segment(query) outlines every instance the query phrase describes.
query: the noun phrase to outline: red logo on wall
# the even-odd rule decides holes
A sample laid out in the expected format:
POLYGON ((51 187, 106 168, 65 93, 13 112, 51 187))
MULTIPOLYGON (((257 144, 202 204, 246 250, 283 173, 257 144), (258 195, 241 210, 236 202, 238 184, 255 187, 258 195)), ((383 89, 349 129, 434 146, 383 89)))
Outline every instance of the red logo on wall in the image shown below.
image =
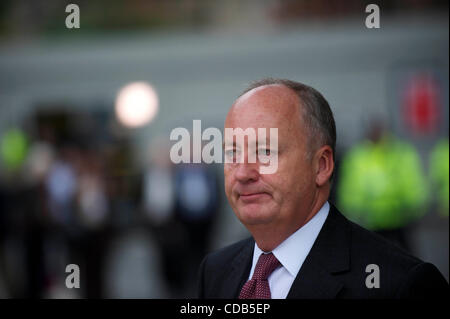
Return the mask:
POLYGON ((422 73, 411 76, 408 80, 403 93, 403 118, 407 126, 413 133, 422 135, 435 133, 438 129, 440 112, 440 90, 436 79, 430 73, 422 73))

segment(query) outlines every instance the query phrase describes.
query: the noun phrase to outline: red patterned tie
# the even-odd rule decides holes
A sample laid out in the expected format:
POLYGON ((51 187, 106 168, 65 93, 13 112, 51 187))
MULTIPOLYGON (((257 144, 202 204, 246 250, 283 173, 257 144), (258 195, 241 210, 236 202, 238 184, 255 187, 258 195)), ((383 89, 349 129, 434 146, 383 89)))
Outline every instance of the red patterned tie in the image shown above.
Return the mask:
POLYGON ((268 281, 267 279, 269 276, 280 264, 276 257, 271 253, 267 254, 261 254, 256 265, 252 278, 246 282, 241 291, 238 299, 271 299, 271 294, 268 281))

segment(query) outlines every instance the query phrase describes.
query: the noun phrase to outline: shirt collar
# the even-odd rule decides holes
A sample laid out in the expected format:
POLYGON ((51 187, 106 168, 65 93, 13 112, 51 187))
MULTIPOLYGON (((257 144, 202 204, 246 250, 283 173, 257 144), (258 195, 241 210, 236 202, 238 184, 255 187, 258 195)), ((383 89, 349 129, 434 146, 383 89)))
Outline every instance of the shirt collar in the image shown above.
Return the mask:
MULTIPOLYGON (((289 274, 295 277, 296 276, 313 245, 328 215, 330 207, 329 203, 326 201, 319 211, 315 214, 313 218, 286 239, 279 245, 272 252, 279 261, 283 267, 285 267, 289 274)), ((260 255, 264 253, 255 242, 254 249, 252 269, 254 269, 258 260, 260 255)))

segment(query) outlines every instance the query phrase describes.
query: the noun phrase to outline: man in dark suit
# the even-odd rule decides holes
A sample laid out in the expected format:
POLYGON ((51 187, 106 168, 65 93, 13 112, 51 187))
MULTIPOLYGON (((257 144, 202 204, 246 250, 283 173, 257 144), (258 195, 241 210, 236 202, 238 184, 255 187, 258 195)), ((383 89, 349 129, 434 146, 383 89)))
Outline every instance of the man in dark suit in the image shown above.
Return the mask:
POLYGON ((303 84, 287 80, 265 79, 255 83, 238 98, 228 113, 225 123, 225 162, 224 167, 226 195, 237 217, 251 233, 252 237, 208 255, 201 264, 199 274, 199 298, 311 298, 316 299, 347 298, 443 298, 448 296, 448 284, 436 267, 409 255, 389 242, 349 221, 332 205, 328 202, 334 165, 336 134, 334 118, 328 103, 319 92, 303 84), (248 134, 242 138, 227 136, 227 130, 238 130, 245 133, 249 129, 278 128, 277 139, 264 140, 248 134), (269 162, 260 157, 255 161, 249 160, 251 152, 265 155, 270 159, 276 160, 276 171, 270 174, 263 174, 261 169, 269 162))

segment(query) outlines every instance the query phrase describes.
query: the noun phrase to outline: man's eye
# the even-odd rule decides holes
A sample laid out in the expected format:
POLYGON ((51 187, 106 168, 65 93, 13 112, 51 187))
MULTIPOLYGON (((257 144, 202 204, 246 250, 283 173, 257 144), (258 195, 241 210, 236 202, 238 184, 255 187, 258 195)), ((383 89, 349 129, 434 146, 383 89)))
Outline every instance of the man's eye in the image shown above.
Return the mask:
POLYGON ((271 152, 270 149, 260 149, 259 151, 258 149, 258 154, 262 154, 268 156, 270 156, 271 152))
POLYGON ((232 157, 236 155, 236 150, 228 150, 226 151, 225 152, 226 156, 228 157, 232 157))

